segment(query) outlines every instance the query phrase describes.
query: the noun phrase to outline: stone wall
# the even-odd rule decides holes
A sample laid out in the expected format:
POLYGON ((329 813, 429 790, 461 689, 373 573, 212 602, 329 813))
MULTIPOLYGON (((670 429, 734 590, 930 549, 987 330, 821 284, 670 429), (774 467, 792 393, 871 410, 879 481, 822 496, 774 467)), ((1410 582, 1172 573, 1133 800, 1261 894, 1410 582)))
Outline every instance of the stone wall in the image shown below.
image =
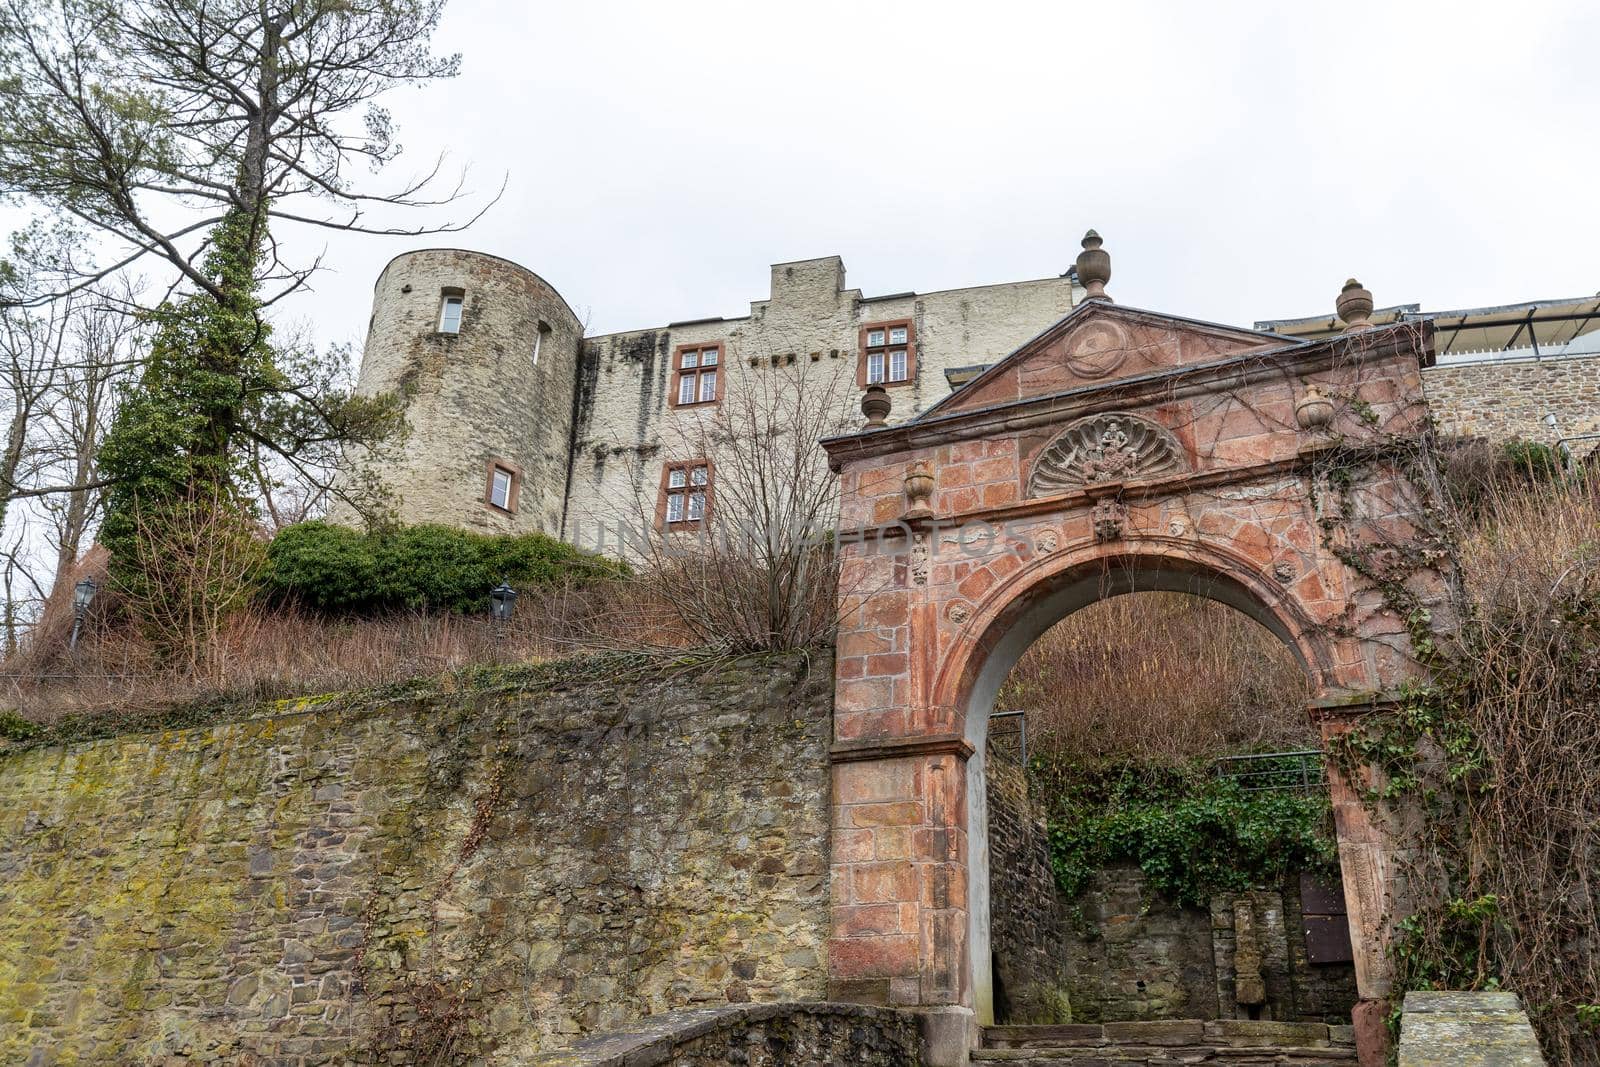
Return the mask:
MULTIPOLYGON (((1515 437, 1552 443, 1558 438, 1600 432, 1600 356, 1590 355, 1519 362, 1491 362, 1438 366, 1423 371, 1423 385, 1434 416, 1446 432, 1497 439, 1515 437), (1544 421, 1551 413, 1557 418, 1554 431, 1544 421)), ((1574 451, 1584 456, 1600 442, 1574 443, 1574 451)))
POLYGON ((1070 944, 1067 906, 1056 886, 1045 825, 1030 801, 1022 767, 1002 757, 991 744, 987 761, 988 835, 990 858, 990 938, 996 1023, 1048 1024, 1072 1022, 1073 1016, 1066 983, 1070 944))
POLYGON ((779 1004, 684 1010, 663 1015, 630 1032, 589 1039, 572 1048, 543 1054, 535 1059, 532 1067, 726 1067, 735 1063, 749 1067, 817 1067, 824 1064, 854 1067, 918 1067, 922 1062, 920 1033, 915 1016, 896 1010, 837 1003, 779 1004))
POLYGON ((1065 900, 1054 881, 1045 822, 1030 801, 1021 768, 995 755, 991 745, 987 788, 991 902, 990 929, 998 1023, 1108 1023, 1168 1019, 1260 1019, 1293 1022, 1347 1023, 1357 994, 1351 964, 1311 964, 1299 923, 1301 911, 1299 879, 1292 876, 1283 887, 1217 895, 1206 909, 1177 907, 1155 896, 1138 867, 1120 866, 1100 872, 1078 900, 1065 900), (1241 929, 1247 946, 1243 989, 1239 981, 1241 929))
POLYGON ((672 678, 637 675, 611 660, 496 672, 437 687, 304 702, 212 728, 128 736, 79 745, 0 754, 0 1063, 277 1064, 464 1062, 491 1051, 508 1061, 671 1009, 747 1001, 820 999, 825 989, 830 663, 777 658, 672 678))
POLYGON ((1075 1022, 1104 1022, 1168 1018, 1255 1018, 1281 1021, 1348 1022, 1357 995, 1352 964, 1310 965, 1298 924, 1300 907, 1295 878, 1283 887, 1214 896, 1208 910, 1178 907, 1154 896, 1139 868, 1127 866, 1101 872, 1076 904, 1082 918, 1067 927, 1068 991, 1075 1022), (1254 945, 1249 974, 1259 977, 1255 991, 1241 996, 1238 975, 1240 928, 1247 924, 1254 945))

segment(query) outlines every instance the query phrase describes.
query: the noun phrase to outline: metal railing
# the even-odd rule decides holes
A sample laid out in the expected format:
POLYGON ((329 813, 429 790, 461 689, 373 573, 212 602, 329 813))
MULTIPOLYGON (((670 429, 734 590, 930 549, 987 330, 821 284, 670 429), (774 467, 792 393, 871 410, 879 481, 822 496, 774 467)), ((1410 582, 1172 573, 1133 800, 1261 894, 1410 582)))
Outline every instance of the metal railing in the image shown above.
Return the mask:
POLYGON ((1325 755, 1321 750, 1299 750, 1293 751, 1222 757, 1212 761, 1213 772, 1217 777, 1234 781, 1244 791, 1289 790, 1307 792, 1326 788, 1325 755))
POLYGON ((1026 716, 1026 710, 990 712, 989 753, 1012 759, 1024 768, 1028 767, 1026 716), (1007 742, 997 747, 993 744, 996 739, 1002 739, 1007 742), (997 731, 996 725, 1005 727, 997 731))

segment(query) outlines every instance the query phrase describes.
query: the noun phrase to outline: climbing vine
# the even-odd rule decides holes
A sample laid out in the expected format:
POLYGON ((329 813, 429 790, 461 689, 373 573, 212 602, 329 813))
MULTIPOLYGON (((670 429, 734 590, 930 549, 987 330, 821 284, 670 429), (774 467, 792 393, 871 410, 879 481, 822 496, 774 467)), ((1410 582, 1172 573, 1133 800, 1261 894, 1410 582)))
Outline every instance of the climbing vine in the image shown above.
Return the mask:
MULTIPOLYGON (((1361 430, 1359 447, 1339 438, 1317 456, 1310 472, 1324 545, 1366 584, 1351 601, 1373 592, 1420 675, 1329 742, 1329 761, 1382 814, 1413 812, 1424 836, 1401 860, 1412 911, 1393 929, 1394 1012, 1407 989, 1509 987, 1521 996, 1552 1062, 1600 1064, 1600 891, 1593 878, 1600 865, 1600 662, 1600 489, 1544 446, 1518 441, 1485 458, 1482 446, 1443 443, 1431 426, 1392 433, 1355 397, 1338 398, 1361 430), (1369 521, 1374 509, 1394 517, 1390 524, 1369 521)), ((1352 634, 1357 620, 1345 619, 1334 634, 1352 634)))
POLYGON ((1113 864, 1135 863, 1159 897, 1182 906, 1205 907, 1215 893, 1281 884, 1293 871, 1329 869, 1335 858, 1326 796, 1292 791, 1242 789, 1236 781, 1215 777, 1203 764, 1167 770, 1132 764, 1092 769, 1051 765, 1035 760, 1034 773, 1042 795, 1052 798, 1049 826, 1052 865, 1059 885, 1070 898, 1080 896, 1097 873, 1113 864))

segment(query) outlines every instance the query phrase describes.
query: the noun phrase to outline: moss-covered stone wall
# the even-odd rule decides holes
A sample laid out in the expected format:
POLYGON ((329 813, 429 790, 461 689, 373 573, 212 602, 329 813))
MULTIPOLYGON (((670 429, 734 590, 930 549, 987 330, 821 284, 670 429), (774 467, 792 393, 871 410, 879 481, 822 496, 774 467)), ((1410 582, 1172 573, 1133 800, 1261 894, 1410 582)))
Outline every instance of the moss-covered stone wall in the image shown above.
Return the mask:
POLYGON ((0 1062, 33 1064, 469 1062, 490 1052, 512 1059, 669 1009, 744 1000, 819 999, 825 989, 830 664, 790 657, 661 675, 606 661, 496 673, 446 684, 268 708, 239 722, 0 753, 0 1062))

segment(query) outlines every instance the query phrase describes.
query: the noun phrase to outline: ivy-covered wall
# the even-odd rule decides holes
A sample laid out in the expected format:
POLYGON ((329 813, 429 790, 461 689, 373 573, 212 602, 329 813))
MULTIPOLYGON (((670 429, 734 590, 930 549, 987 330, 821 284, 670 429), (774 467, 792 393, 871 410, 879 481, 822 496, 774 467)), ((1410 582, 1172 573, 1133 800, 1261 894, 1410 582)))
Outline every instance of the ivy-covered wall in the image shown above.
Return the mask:
POLYGON ((820 999, 825 987, 830 663, 789 656, 661 677, 612 660, 497 672, 436 686, 262 709, 256 717, 217 725, 0 753, 0 1062, 37 1064, 463 1062, 489 1050, 514 1058, 674 1008, 749 1000, 820 999))

